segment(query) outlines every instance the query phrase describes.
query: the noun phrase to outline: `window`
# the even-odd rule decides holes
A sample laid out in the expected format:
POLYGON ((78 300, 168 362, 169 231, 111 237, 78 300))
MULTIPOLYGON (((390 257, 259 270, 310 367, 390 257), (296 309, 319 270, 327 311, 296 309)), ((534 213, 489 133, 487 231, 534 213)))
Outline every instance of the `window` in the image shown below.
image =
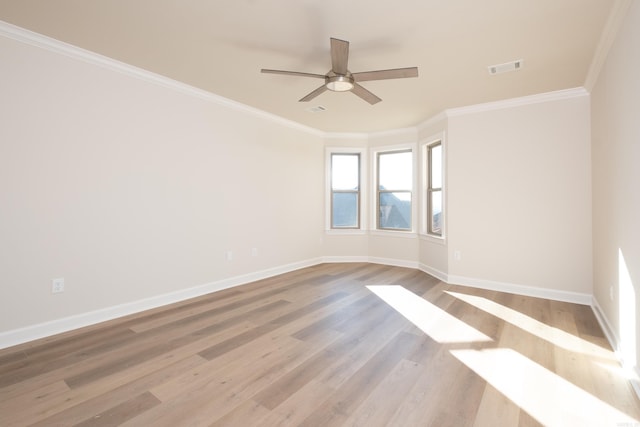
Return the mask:
POLYGON ((355 229, 360 228, 360 153, 331 153, 330 167, 331 209, 331 229, 355 229))
POLYGON ((437 141, 426 145, 427 154, 426 156, 427 184, 426 188, 427 216, 427 234, 442 237, 443 213, 443 164, 442 141, 437 141))
POLYGON ((377 228, 383 230, 393 230, 412 231, 412 198, 413 176, 413 158, 411 149, 398 151, 377 152, 377 208, 378 215, 377 228))

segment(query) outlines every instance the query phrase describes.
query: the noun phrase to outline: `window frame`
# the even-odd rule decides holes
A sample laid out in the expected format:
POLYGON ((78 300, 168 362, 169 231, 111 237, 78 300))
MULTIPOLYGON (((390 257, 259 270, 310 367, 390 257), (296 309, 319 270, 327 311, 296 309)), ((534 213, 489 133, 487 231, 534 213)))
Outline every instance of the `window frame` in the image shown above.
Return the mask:
POLYGON ((361 208, 360 204, 361 194, 361 186, 362 178, 360 173, 361 167, 361 153, 342 153, 332 152, 330 155, 330 163, 329 167, 330 173, 330 189, 331 193, 330 202, 330 228, 333 230, 346 230, 361 229, 361 214, 360 216, 361 208), (335 189, 333 185, 333 180, 334 160, 335 156, 357 156, 357 189, 353 190, 340 189, 340 190, 335 189), (336 226, 334 223, 334 197, 336 193, 343 194, 356 194, 356 226, 336 226))
POLYGON ((445 242, 446 232, 446 147, 445 134, 441 133, 428 138, 421 144, 422 158, 422 188, 421 192, 422 196, 422 201, 421 205, 422 209, 420 233, 422 236, 440 243, 445 242), (437 146, 441 146, 441 187, 433 187, 431 180, 432 176, 431 172, 432 164, 431 150, 437 146), (442 198, 440 228, 440 233, 435 233, 432 229, 432 200, 431 196, 434 191, 441 191, 442 198))
MULTIPOLYGON (((325 175, 326 181, 325 185, 326 189, 325 204, 325 232, 328 234, 361 234, 365 233, 365 227, 367 223, 366 194, 367 196, 367 152, 366 148, 360 147, 326 147, 325 152, 325 175), (357 155, 359 158, 358 190, 357 221, 358 227, 333 227, 333 197, 334 191, 332 185, 332 159, 334 155, 357 155)), ((347 190, 337 190, 341 193, 356 192, 347 190)))
POLYGON ((417 178, 416 169, 416 144, 402 144, 393 146, 377 147, 372 150, 372 160, 373 164, 372 183, 373 190, 372 195, 375 200, 373 204, 373 211, 371 228, 373 233, 384 235, 392 234, 398 236, 414 237, 416 234, 416 220, 417 216, 416 189, 417 178), (397 153, 410 152, 411 154, 412 180, 411 178, 412 186, 411 190, 403 189, 386 189, 381 191, 379 182, 380 162, 380 155, 397 153), (406 192, 410 194, 411 206, 410 210, 411 214, 410 229, 382 227, 380 225, 380 193, 406 192))

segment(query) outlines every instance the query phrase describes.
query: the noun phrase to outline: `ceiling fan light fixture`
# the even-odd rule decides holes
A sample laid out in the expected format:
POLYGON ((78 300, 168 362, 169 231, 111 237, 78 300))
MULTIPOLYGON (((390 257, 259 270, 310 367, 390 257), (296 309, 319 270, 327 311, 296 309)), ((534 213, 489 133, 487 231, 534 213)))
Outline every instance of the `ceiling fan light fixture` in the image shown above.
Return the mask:
POLYGON ((395 79, 414 77, 418 77, 418 67, 411 67, 381 70, 373 70, 352 74, 347 67, 348 62, 349 42, 333 38, 330 38, 331 46, 331 68, 325 75, 314 73, 267 69, 261 69, 261 73, 266 73, 317 78, 324 79, 324 84, 310 92, 299 100, 299 102, 308 102, 328 90, 336 92, 350 92, 372 105, 373 105, 383 100, 369 91, 358 83, 365 81, 395 79))
POLYGON ((341 92, 350 91, 354 86, 354 81, 353 77, 349 76, 338 75, 336 76, 331 76, 327 78, 326 86, 329 90, 337 92, 341 92))

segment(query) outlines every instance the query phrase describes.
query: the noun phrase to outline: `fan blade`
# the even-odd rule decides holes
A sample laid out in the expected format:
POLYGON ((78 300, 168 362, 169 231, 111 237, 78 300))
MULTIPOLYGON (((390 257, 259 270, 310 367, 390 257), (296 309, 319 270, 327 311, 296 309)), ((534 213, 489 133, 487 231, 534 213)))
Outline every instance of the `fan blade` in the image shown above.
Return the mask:
POLYGON ((261 73, 279 74, 284 75, 289 75, 307 77, 320 78, 324 79, 325 75, 301 72, 291 71, 276 70, 268 69, 261 69, 261 73))
POLYGON ((331 52, 332 70, 335 74, 342 75, 346 75, 348 71, 347 69, 349 49, 349 42, 333 38, 330 39, 331 45, 331 52))
POLYGON ((360 85, 354 82, 354 86, 351 90, 354 94, 358 96, 372 105, 377 103, 381 101, 382 99, 378 97, 360 85))
POLYGON ((390 79, 405 78, 418 77, 418 67, 410 67, 408 68, 403 68, 384 70, 371 71, 365 72, 353 73, 352 75, 355 81, 359 82, 364 81, 379 80, 390 79))
POLYGON ((313 91, 304 97, 299 100, 299 102, 307 102, 313 99, 327 90, 327 89, 326 85, 323 85, 313 91))

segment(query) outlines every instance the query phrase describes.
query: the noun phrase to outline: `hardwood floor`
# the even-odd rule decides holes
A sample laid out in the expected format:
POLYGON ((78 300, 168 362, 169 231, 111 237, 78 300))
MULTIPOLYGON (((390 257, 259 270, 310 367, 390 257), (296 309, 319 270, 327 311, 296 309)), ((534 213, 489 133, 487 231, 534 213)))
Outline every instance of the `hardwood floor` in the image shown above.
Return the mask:
POLYGON ((279 425, 448 426, 480 426, 583 425, 640 426, 640 405, 618 365, 590 307, 449 285, 416 270, 371 264, 324 264, 0 351, 0 426, 275 426, 279 425))

